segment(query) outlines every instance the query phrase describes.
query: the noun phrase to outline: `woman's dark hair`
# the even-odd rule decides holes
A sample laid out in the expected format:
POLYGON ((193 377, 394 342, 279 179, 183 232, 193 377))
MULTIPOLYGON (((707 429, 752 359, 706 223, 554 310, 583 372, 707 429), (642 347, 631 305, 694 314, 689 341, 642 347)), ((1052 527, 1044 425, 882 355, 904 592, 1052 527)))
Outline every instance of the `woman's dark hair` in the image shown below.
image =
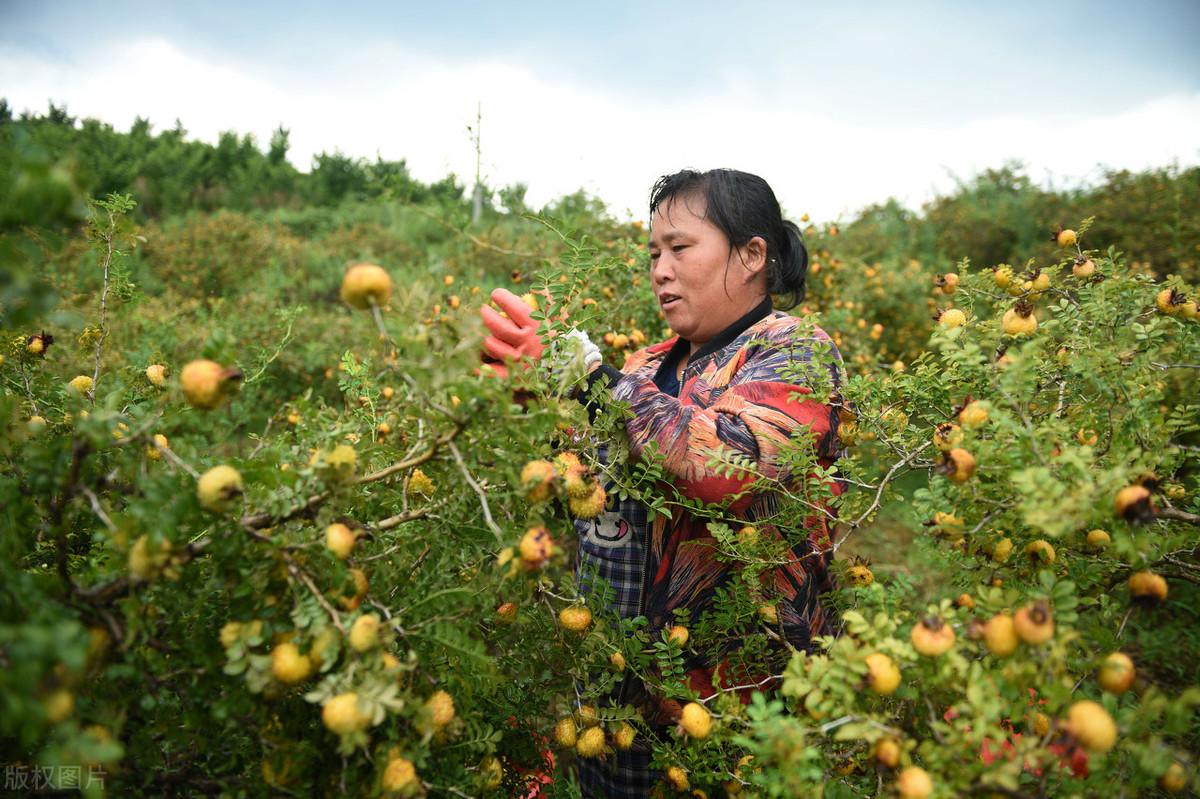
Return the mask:
POLYGON ((702 197, 705 203, 704 217, 725 234, 732 248, 742 247, 757 235, 767 243, 767 270, 768 292, 782 298, 782 308, 793 307, 804 299, 808 257, 799 228, 793 223, 783 219, 781 209, 774 193, 766 181, 755 175, 731 169, 716 169, 703 172, 684 170, 660 178, 652 189, 650 203, 651 219, 661 205, 677 198, 702 197))

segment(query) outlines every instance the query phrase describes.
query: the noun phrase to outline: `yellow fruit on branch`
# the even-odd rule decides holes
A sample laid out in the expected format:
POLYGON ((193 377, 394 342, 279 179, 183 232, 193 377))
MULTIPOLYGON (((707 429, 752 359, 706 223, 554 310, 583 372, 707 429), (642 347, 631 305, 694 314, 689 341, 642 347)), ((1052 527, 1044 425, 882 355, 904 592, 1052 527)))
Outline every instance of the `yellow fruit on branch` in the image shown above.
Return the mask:
POLYGON ((1098 670, 1097 681, 1103 690, 1113 694, 1120 695, 1126 691, 1132 686, 1136 676, 1136 670, 1130 657, 1122 652, 1113 652, 1105 658, 1098 670))
POLYGON ((872 690, 881 695, 890 695, 897 689, 901 680, 901 671, 890 657, 882 653, 876 652, 867 655, 864 660, 868 670, 867 681, 872 690))
POLYGON ((939 313, 936 320, 940 326, 948 329, 959 328, 966 324, 967 320, 965 313, 961 310, 956 308, 950 308, 939 313))
POLYGON ((566 748, 575 747, 578 736, 578 731, 574 719, 568 716, 560 719, 556 724, 553 731, 553 736, 556 743, 560 746, 566 748))
POLYGON ((584 632, 589 628, 592 622, 592 612, 585 606, 578 605, 576 606, 570 606, 561 610, 559 614, 559 622, 562 627, 572 632, 584 632))
POLYGON ((358 704, 358 695, 354 692, 345 692, 326 700, 322 707, 322 721, 328 730, 339 735, 343 735, 361 731, 367 729, 371 718, 360 710, 358 704))
POLYGON ((582 757, 596 757, 604 753, 606 746, 604 730, 598 726, 594 726, 583 731, 578 737, 575 747, 576 753, 582 757))
POLYGON ((1159 787, 1166 792, 1171 793, 1182 793, 1187 787, 1187 774, 1182 764, 1178 761, 1173 761, 1160 777, 1158 781, 1159 787))
POLYGON ((707 737, 710 733, 712 721, 710 713, 704 706, 696 702, 690 702, 682 708, 679 724, 679 729, 691 738, 702 739, 707 737))
POLYGON ((456 711, 453 699, 449 693, 444 690, 438 690, 431 695, 425 703, 425 709, 428 713, 430 721, 435 729, 439 729, 450 723, 455 717, 456 711))
POLYGON ((355 620, 348 635, 348 642, 353 650, 360 653, 366 652, 378 646, 380 642, 379 636, 381 625, 381 621, 377 614, 366 614, 355 620))
POLYGON ((47 722, 53 726, 64 721, 73 713, 75 706, 75 698, 73 693, 65 688, 60 688, 47 695, 42 701, 42 708, 47 722))
POLYGON ((984 626, 984 639, 987 649, 994 655, 1001 657, 1009 657, 1017 650, 1020 640, 1016 632, 1013 617, 1007 613, 1000 613, 988 620, 984 626))
POLYGON ((894 738, 888 737, 878 739, 873 750, 873 755, 876 761, 888 768, 894 768, 900 763, 901 749, 899 744, 894 738))
POLYGON ((1078 278, 1085 279, 1094 275, 1096 269, 1095 264, 1091 259, 1080 255, 1075 260, 1072 267, 1072 274, 1078 278))
POLYGON ((626 665, 626 659, 622 652, 613 652, 610 656, 609 661, 613 668, 618 672, 624 672, 626 665))
POLYGON ((1075 246, 1077 242, 1077 235, 1075 231, 1070 229, 1064 229, 1060 227, 1054 231, 1052 239, 1056 243, 1058 247, 1066 249, 1075 246))
POLYGON ((926 799, 933 793, 933 783, 928 773, 922 768, 915 766, 910 766, 905 768, 898 774, 896 782, 896 789, 900 799, 926 799))
POLYGON ((348 558, 356 542, 356 537, 353 531, 346 525, 342 523, 332 523, 325 530, 325 545, 340 561, 348 558))
POLYGON ((148 381, 156 387, 162 388, 166 385, 167 371, 166 365, 158 364, 152 364, 146 367, 144 373, 148 381))
POLYGON ((553 540, 549 532, 544 526, 530 527, 524 534, 518 545, 518 550, 522 560, 527 567, 534 568, 543 566, 549 558, 553 549, 553 540))
POLYGON ((546 502, 552 495, 557 474, 553 464, 546 460, 534 460, 525 464, 520 475, 520 483, 526 494, 526 499, 531 503, 546 502))
POLYGON ((94 385, 92 377, 85 375, 79 375, 69 381, 68 385, 74 391, 81 395, 85 395, 92 391, 94 385))
POLYGON ((611 737, 614 748, 624 751, 629 750, 632 746, 636 736, 636 731, 633 726, 626 722, 620 722, 612 733, 611 737))
POLYGON ((1055 627, 1051 610, 1049 604, 1043 600, 1038 600, 1025 607, 1020 608, 1013 616, 1014 629, 1021 640, 1030 645, 1038 645, 1047 641, 1053 636, 1055 627))
POLYGON ((1114 507, 1117 515, 1132 524, 1143 524, 1154 520, 1155 510, 1150 490, 1144 486, 1135 484, 1127 486, 1119 490, 1114 499, 1114 507))
POLYGON ((312 674, 312 663, 309 657, 302 654, 296 645, 287 641, 273 648, 271 655, 271 667, 272 675, 279 681, 288 685, 293 685, 303 682, 312 674))
POLYGON ((1007 310, 1002 319, 1002 329, 1005 334, 1013 337, 1032 335, 1037 329, 1038 324, 1037 319, 1034 315, 1032 306, 1024 302, 1018 302, 1014 307, 1007 310))
POLYGON ((386 792, 398 792, 407 790, 417 784, 417 776, 415 768, 412 762, 405 758, 397 756, 388 761, 381 779, 381 787, 386 792))
POLYGON ((1107 531, 1100 529, 1094 529, 1088 532, 1086 540, 1089 547, 1094 550, 1102 550, 1110 543, 1111 538, 1107 531))
POLYGON ((682 625, 673 625, 668 632, 668 640, 681 648, 685 647, 690 637, 690 633, 686 627, 682 625))
POLYGON ((244 493, 244 485, 240 473, 235 469, 227 465, 218 465, 203 473, 197 482, 197 495, 200 505, 207 510, 216 513, 221 513, 229 509, 235 500, 244 493))
POLYGON ((1182 307, 1187 301, 1186 296, 1174 289, 1166 288, 1158 292, 1155 299, 1155 304, 1158 310, 1165 314, 1174 316, 1181 313, 1182 307))
POLYGON ((959 607, 968 610, 973 610, 976 605, 975 601, 969 593, 961 593, 954 603, 959 607))
POLYGON ((186 401, 194 407, 205 410, 211 410, 217 408, 231 395, 239 389, 243 378, 243 373, 235 368, 226 369, 214 361, 201 359, 189 362, 183 369, 180 375, 180 385, 186 401))
POLYGON ((1163 576, 1148 570, 1134 573, 1129 579, 1128 584, 1131 595, 1135 598, 1153 602, 1160 602, 1165 600, 1168 594, 1168 584, 1163 576))
POLYGON ((952 481, 956 483, 964 483, 972 477, 976 468, 976 458, 967 450, 960 447, 955 447, 944 453, 942 462, 936 467, 939 472, 945 475, 952 481))
POLYGON ((910 636, 911 642, 918 653, 925 656, 934 657, 942 655, 953 647, 956 637, 954 631, 940 616, 932 615, 924 618, 912 627, 910 636))
POLYGON ((961 444, 963 437, 963 433, 960 427, 952 423, 947 422, 938 425, 934 431, 933 438, 933 442, 936 447, 943 452, 951 450, 961 444))
POLYGON ((1118 732, 1115 722, 1100 703, 1090 700, 1083 700, 1073 703, 1068 710, 1065 728, 1079 743, 1092 752, 1103 753, 1109 751, 1116 743, 1118 732))
POLYGON ((757 612, 760 618, 769 625, 777 625, 779 621, 778 609, 775 603, 758 605, 757 612))
POLYGON ((376 264, 360 263, 351 266, 344 275, 340 293, 341 299, 356 309, 368 309, 373 305, 381 307, 387 304, 392 288, 392 280, 386 270, 376 264))
POLYGON ((1035 563, 1050 564, 1054 563, 1056 559, 1056 553, 1052 545, 1047 541, 1043 539, 1038 539, 1031 542, 1026 546, 1025 551, 1026 556, 1035 563))
POLYGON ((607 497, 605 490, 599 482, 595 482, 587 496, 581 499, 571 497, 568 501, 569 510, 574 517, 585 520, 594 518, 603 513, 607 497))
POLYGON ((665 770, 664 775, 668 783, 677 791, 685 791, 689 789, 690 785, 687 771, 681 767, 677 766, 670 766, 665 770))

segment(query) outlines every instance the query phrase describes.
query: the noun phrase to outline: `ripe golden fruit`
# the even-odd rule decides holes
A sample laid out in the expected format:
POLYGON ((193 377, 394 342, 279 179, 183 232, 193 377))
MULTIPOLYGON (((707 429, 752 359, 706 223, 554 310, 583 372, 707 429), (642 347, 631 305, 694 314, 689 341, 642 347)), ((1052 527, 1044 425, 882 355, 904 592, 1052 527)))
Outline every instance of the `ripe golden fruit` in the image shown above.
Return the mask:
POLYGON ((625 722, 620 722, 611 736, 614 748, 627 752, 632 746, 637 733, 633 726, 625 722))
POLYGON ((433 693, 426 702, 425 707, 429 714, 430 720, 435 728, 440 728, 448 724, 455 718, 456 712, 454 703, 450 694, 442 689, 433 693))
POLYGON ((847 569, 847 577, 851 585, 858 587, 866 587, 870 585, 874 582, 874 574, 866 563, 856 563, 847 569))
POLYGON ((606 492, 600 483, 596 481, 589 495, 581 499, 569 498, 568 503, 569 509, 572 515, 580 519, 592 519, 603 513, 606 500, 606 492))
POLYGON ((570 716, 561 718, 554 727, 553 734, 554 740, 559 746, 566 747, 573 747, 576 745, 578 733, 574 720, 570 716))
POLYGON ((1077 237, 1075 231, 1068 229, 1060 229, 1055 236, 1055 240, 1058 246, 1062 248, 1069 248, 1076 245, 1077 237))
POLYGON ((967 319, 965 314, 961 309, 951 308, 941 312, 938 317, 938 323, 943 327, 950 329, 961 327, 966 324, 967 319))
POLYGON ((610 663, 617 672, 623 672, 626 667, 626 659, 622 652, 615 652, 611 654, 609 659, 610 663))
POLYGON ((1169 793, 1181 793, 1187 786, 1187 776, 1183 766, 1180 762, 1176 761, 1170 764, 1166 770, 1160 777, 1158 783, 1160 788, 1169 793))
POLYGON ((1132 597, 1158 602, 1164 601, 1168 593, 1168 585, 1165 579, 1159 574, 1146 570, 1131 575, 1128 582, 1132 597))
POLYGON ((573 632, 582 632, 588 629, 592 622, 592 612, 585 606, 570 606, 561 610, 559 614, 559 621, 563 628, 573 632))
POLYGON ((530 528, 525 532, 519 544, 518 549, 522 560, 528 567, 540 567, 548 560, 553 548, 553 541, 548 530, 544 527, 539 526, 530 528))
POLYGON ((350 611, 357 609, 368 591, 369 585, 365 572, 357 568, 351 568, 349 572, 355 587, 355 593, 351 595, 338 596, 338 604, 344 609, 350 611))
POLYGON ((1013 272, 1011 267, 1005 264, 1001 264, 993 269, 993 282, 999 288, 1007 288, 1012 284, 1013 278, 1013 272))
POLYGON ((948 451, 956 447, 962 442, 963 436, 961 428, 957 425, 948 422, 940 424, 935 428, 933 436, 933 443, 939 450, 948 451))
POLYGON ((1118 732, 1116 725, 1109 713, 1097 702, 1090 700, 1080 700, 1069 707, 1065 726, 1068 732, 1087 749, 1099 753, 1108 752, 1115 744, 1118 732))
POLYGON ((1037 645, 1045 642, 1053 636, 1055 627, 1052 614, 1049 605, 1042 599, 1018 610, 1013 617, 1014 630, 1023 642, 1030 645, 1037 645))
POLYGON ((1029 306, 1019 303, 1017 306, 1006 311, 1002 319, 1002 327, 1004 334, 1012 336, 1022 336, 1031 335, 1036 331, 1038 324, 1036 317, 1029 306))
POLYGON ((1049 733, 1051 726, 1051 721, 1049 717, 1043 713, 1037 712, 1034 717, 1033 724, 1033 728, 1036 735, 1043 737, 1049 733))
POLYGON ((955 642, 956 636, 953 629, 939 616, 928 616, 913 626, 910 636, 912 644, 919 654, 931 657, 939 656, 950 650, 955 642))
POLYGON ((873 752, 874 758, 882 765, 888 768, 894 768, 899 764, 901 753, 901 749, 897 741, 889 736, 878 740, 875 745, 873 752))
POLYGON ((356 537, 353 531, 346 525, 342 523, 333 523, 326 528, 325 539, 325 545, 340 561, 348 558, 356 542, 356 537))
POLYGON ((896 788, 900 799, 926 799, 932 794, 933 788, 932 780, 925 770, 916 766, 909 766, 902 770, 897 777, 896 788))
POLYGON ((1008 537, 1004 537, 996 541, 992 550, 992 557, 995 562, 1002 563, 1007 560, 1013 548, 1013 542, 1008 537))
POLYGON ((345 272, 340 292, 341 299, 356 309, 367 309, 374 305, 382 307, 389 301, 392 285, 392 281, 389 274, 381 267, 374 264, 363 263, 353 265, 345 272))
POLYGON ((601 755, 605 748, 605 736, 602 728, 595 726, 583 731, 578 737, 575 747, 577 754, 582 757, 595 757, 601 755))
POLYGON ((1117 515, 1132 523, 1146 523, 1154 519, 1154 508, 1150 491, 1144 486, 1135 484, 1127 486, 1119 490, 1114 500, 1114 506, 1117 515))
POLYGON ((271 655, 271 668, 273 676, 279 681, 285 684, 292 685, 300 683, 307 679, 312 672, 312 664, 309 657, 300 653, 299 649, 294 643, 286 642, 273 648, 271 655))
POLYGON ((973 455, 965 449, 957 447, 945 452, 942 469, 952 482, 963 483, 971 478, 976 468, 976 461, 973 455))
POLYGON ((498 606, 496 610, 497 617, 502 621, 509 622, 515 620, 518 614, 518 608, 513 602, 505 602, 498 606))
POLYGON ((379 644, 379 634, 382 620, 374 613, 361 616, 354 621, 348 636, 349 644, 354 651, 361 653, 369 651, 379 644))
POLYGON ((1132 661, 1127 655, 1121 652, 1113 652, 1105 658, 1098 671, 1097 680, 1102 689, 1110 693, 1119 695, 1128 690, 1133 684, 1136 674, 1136 670, 1132 661))
POLYGON ((167 371, 165 366, 161 364, 152 364, 147 366, 144 373, 149 382, 153 385, 160 388, 165 386, 166 382, 167 371))
POLYGON ((1099 529, 1093 529, 1087 533, 1087 543, 1090 548, 1094 550, 1100 550, 1105 548, 1110 543, 1111 539, 1109 535, 1105 530, 1099 529))
POLYGON ((1020 640, 1016 632, 1013 617, 1006 613, 1000 613, 988 620, 984 626, 984 638, 985 644, 991 653, 999 657, 1009 657, 1017 650, 1020 640))
POLYGON ((327 729, 336 734, 342 735, 365 730, 369 724, 370 718, 359 710, 357 692, 345 692, 326 700, 322 707, 322 720, 327 729))
POLYGON ((599 724, 599 717, 596 708, 593 706, 584 704, 579 707, 577 711, 577 715, 579 723, 586 727, 591 727, 599 724))
POLYGON ((875 652, 866 656, 865 661, 868 671, 867 679, 872 690, 881 695, 891 695, 899 685, 901 680, 901 674, 899 669, 891 658, 883 653, 875 652))
POLYGON ((686 646, 690 636, 688 629, 682 625, 674 625, 669 630, 667 638, 681 648, 686 646))
POLYGON ((1092 276, 1095 272, 1096 267, 1093 261, 1080 255, 1076 259, 1072 267, 1072 274, 1078 278, 1087 278, 1092 276))
POLYGON ((94 384, 92 377, 85 375, 79 375, 69 381, 68 386, 77 393, 85 395, 92 390, 94 384))
POLYGON ((704 706, 696 702, 690 702, 682 708, 679 724, 681 730, 693 738, 702 739, 708 736, 711 728, 711 715, 704 706))
POLYGON ((146 446, 146 455, 149 460, 158 461, 162 459, 162 450, 169 449, 169 442, 165 435, 159 433, 152 436, 152 443, 146 446))
POLYGON ((520 475, 520 482, 526 493, 526 500, 532 503, 544 502, 550 498, 553 492, 554 482, 557 475, 552 463, 546 460, 534 460, 525 464, 520 475))
POLYGON ((46 721, 50 724, 58 724, 65 720, 74 712, 75 700, 73 693, 65 688, 60 688, 47 695, 42 701, 42 707, 46 717, 46 721))
POLYGON ((433 495, 435 491, 435 487, 433 481, 419 468, 413 470, 409 478, 408 485, 408 491, 428 497, 433 495))
POLYGON ((690 786, 686 769, 678 766, 670 766, 665 771, 665 776, 667 780, 676 791, 687 791, 690 786))
POLYGON ((242 623, 235 621, 228 621, 222 628, 219 634, 219 639, 222 647, 227 649, 234 645, 239 639, 242 629, 242 623))
POLYGON ((405 758, 396 756, 390 759, 382 776, 381 785, 385 792, 399 792, 415 785, 417 781, 417 776, 413 763, 405 758))
POLYGON ((1047 541, 1043 539, 1039 539, 1029 543, 1025 549, 1025 553, 1032 561, 1047 564, 1051 564, 1055 562, 1056 558, 1056 553, 1052 545, 1047 541))
POLYGON ((220 513, 228 509, 236 499, 244 493, 244 485, 240 473, 235 469, 227 465, 218 465, 205 472, 197 481, 197 495, 200 505, 211 512, 220 513))
POLYGON ((767 623, 773 625, 778 624, 779 620, 777 605, 773 603, 758 605, 757 612, 760 618, 767 623))
POLYGON ((961 608, 971 610, 975 608, 976 603, 969 593, 962 593, 956 600, 956 605, 961 608))
POLYGON ((235 368, 227 369, 213 361, 201 359, 189 362, 183 369, 180 375, 180 385, 185 398, 193 407, 209 410, 219 407, 227 397, 238 389, 243 378, 242 372, 235 368))
POLYGON ((1169 315, 1175 315, 1179 313, 1180 307, 1184 300, 1183 295, 1173 289, 1166 288, 1158 292, 1155 299, 1156 306, 1160 312, 1169 315))
POLYGON ((961 410, 958 416, 959 424, 967 428, 976 428, 982 425, 988 419, 988 409, 985 403, 977 400, 969 403, 961 410))

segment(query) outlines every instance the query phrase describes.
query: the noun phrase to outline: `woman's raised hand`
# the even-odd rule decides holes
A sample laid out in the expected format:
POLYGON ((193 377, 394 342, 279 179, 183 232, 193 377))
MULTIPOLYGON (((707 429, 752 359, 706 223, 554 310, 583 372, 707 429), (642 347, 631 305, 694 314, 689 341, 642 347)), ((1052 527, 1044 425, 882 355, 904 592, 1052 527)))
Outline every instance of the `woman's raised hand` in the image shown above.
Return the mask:
POLYGON ((502 377, 508 376, 508 369, 503 362, 527 359, 526 363, 534 363, 541 359, 545 346, 538 334, 539 322, 531 317, 529 306, 518 296, 503 288, 497 288, 491 292, 491 298, 507 314, 506 318, 486 304, 479 309, 484 323, 491 333, 483 342, 483 359, 492 371, 502 377))

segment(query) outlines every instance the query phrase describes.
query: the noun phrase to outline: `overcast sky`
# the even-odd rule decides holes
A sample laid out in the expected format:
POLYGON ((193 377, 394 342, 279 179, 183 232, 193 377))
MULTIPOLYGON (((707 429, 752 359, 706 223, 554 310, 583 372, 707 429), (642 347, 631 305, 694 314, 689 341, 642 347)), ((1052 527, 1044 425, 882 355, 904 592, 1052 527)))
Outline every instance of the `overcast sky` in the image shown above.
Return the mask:
POLYGON ((602 197, 616 213, 644 217, 648 190, 658 176, 682 168, 735 167, 760 174, 772 184, 789 214, 832 220, 893 195, 912 207, 982 170, 1017 158, 1039 183, 1067 186, 1098 178, 1101 166, 1133 169, 1200 162, 1200 2, 796 2, 735 5, 727 2, 418 2, 312 4, 301 2, 0 2, 0 94, 16 109, 44 112, 49 100, 124 129, 140 114, 161 130, 180 120, 193 137, 213 142, 223 129, 253 134, 263 147, 277 125, 291 129, 291 161, 307 171, 316 152, 338 150, 356 156, 406 159, 414 176, 429 182, 453 172, 465 180, 474 173, 474 151, 467 129, 481 101, 485 179, 494 187, 524 181, 534 206, 580 188, 602 197))

